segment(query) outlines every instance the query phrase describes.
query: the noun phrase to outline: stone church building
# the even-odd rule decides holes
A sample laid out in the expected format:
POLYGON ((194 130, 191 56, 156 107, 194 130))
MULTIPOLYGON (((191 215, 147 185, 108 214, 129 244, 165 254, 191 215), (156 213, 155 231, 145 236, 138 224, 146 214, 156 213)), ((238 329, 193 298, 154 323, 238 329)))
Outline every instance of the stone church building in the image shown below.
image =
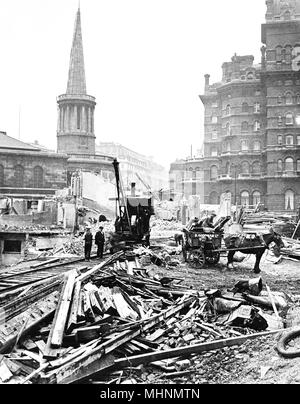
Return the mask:
POLYGON ((55 195, 56 190, 65 188, 70 185, 70 180, 72 173, 80 169, 92 172, 110 175, 113 171, 112 162, 113 158, 106 155, 96 154, 94 124, 94 114, 96 103, 95 97, 87 94, 85 72, 81 25, 81 14, 79 8, 76 17, 70 60, 68 80, 66 93, 58 97, 57 152, 48 150, 37 144, 28 144, 9 136, 4 132, 0 132, 0 194, 10 197, 38 199, 55 195))
POLYGON ((174 162, 170 170, 170 185, 173 196, 180 195, 187 197, 199 194, 202 204, 218 204, 223 193, 231 194, 232 203, 244 205, 256 205, 261 202, 270 210, 295 212, 300 204, 300 0, 267 0, 266 22, 262 26, 261 63, 256 65, 252 55, 240 56, 234 55, 231 60, 222 65, 222 80, 217 83, 210 83, 210 76, 206 74, 204 94, 200 96, 205 109, 203 156, 174 162))

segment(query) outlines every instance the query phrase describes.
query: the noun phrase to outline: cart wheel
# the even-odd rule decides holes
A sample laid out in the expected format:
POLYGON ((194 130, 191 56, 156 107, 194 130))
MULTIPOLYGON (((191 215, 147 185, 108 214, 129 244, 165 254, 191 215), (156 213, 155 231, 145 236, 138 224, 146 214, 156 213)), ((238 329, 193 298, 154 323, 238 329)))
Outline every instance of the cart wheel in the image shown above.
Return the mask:
POLYGON ((203 251, 201 250, 197 250, 199 251, 190 251, 188 254, 188 262, 192 267, 197 268, 203 268, 205 263, 205 256, 203 251))
POLYGON ((220 259, 220 254, 219 252, 209 251, 211 252, 206 252, 206 256, 205 257, 206 263, 210 265, 214 265, 218 263, 220 259))

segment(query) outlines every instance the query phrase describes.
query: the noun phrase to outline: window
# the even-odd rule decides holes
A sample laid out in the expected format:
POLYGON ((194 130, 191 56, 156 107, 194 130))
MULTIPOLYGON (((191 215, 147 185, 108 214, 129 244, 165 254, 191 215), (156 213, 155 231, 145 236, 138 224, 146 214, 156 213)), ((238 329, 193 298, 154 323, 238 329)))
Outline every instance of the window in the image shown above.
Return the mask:
POLYGON ((277 139, 277 143, 278 145, 282 145, 283 143, 283 136, 282 135, 278 135, 277 139))
POLYGON ((225 150, 226 152, 230 152, 231 150, 231 144, 228 140, 226 143, 225 141, 225 150))
POLYGON ((215 130, 213 130, 212 135, 212 140, 217 140, 218 138, 218 132, 215 130))
POLYGON ((249 147, 248 146, 248 141, 246 140, 242 140, 241 143, 241 150, 244 151, 248 151, 249 147))
POLYGON ((283 97, 280 95, 279 95, 277 100, 278 102, 278 104, 282 104, 283 102, 283 97))
POLYGON ((294 171, 294 162, 293 158, 289 157, 285 159, 285 171, 292 172, 294 171))
POLYGON ((41 167, 37 166, 35 166, 33 172, 33 178, 34 188, 42 188, 43 186, 43 169, 41 167))
POLYGON ((300 135, 297 135, 297 145, 300 146, 300 135))
POLYGON ((249 80, 253 80, 254 78, 254 73, 253 72, 249 72, 247 75, 247 79, 249 80))
POLYGON ((288 135, 287 137, 286 135, 286 145, 288 146, 292 146, 294 143, 294 137, 292 135, 288 135))
POLYGON ((211 120, 212 118, 212 123, 215 124, 219 123, 218 122, 218 120, 217 116, 212 116, 211 120))
POLYGON ((256 89, 255 94, 255 96, 260 96, 261 94, 261 90, 260 89, 256 89))
POLYGON ((254 124, 254 131, 256 132, 260 130, 260 126, 261 126, 259 121, 255 121, 254 124))
POLYGON ((250 166, 248 162, 242 162, 241 166, 241 170, 242 174, 250 174, 250 166))
POLYGON ((4 186, 4 168, 1 164, 0 167, 0 187, 4 186))
POLYGON ((299 126, 300 126, 300 114, 297 114, 295 120, 296 125, 299 126))
POLYGON ((248 207, 249 205, 249 192, 247 191, 243 191, 241 194, 241 205, 244 206, 248 207))
POLYGON ((242 127, 241 128, 242 132, 247 132, 248 130, 248 122, 244 121, 243 123, 242 121, 242 127))
POLYGON ((300 170, 300 159, 298 159, 297 162, 297 171, 299 174, 300 170))
POLYGON ((286 63, 291 63, 292 61, 292 47, 290 46, 286 46, 286 63))
POLYGON ((248 113, 249 109, 249 107, 248 103, 243 103, 242 106, 242 113, 248 113))
POLYGON ((261 193, 258 191, 254 191, 252 196, 253 198, 253 205, 257 205, 261 203, 261 193))
POLYGON ((277 46, 279 47, 276 47, 276 61, 277 63, 281 63, 282 59, 282 50, 281 46, 277 46))
POLYGON ((286 125, 293 125, 293 114, 291 113, 287 113, 285 119, 286 117, 286 125))
POLYGON ((227 175, 230 175, 231 170, 231 166, 229 161, 228 163, 227 161, 225 170, 227 175))
POLYGON ((287 93, 285 99, 287 105, 289 105, 293 104, 293 97, 292 93, 287 93))
POLYGON ((217 180, 218 176, 218 170, 217 166, 212 166, 210 172, 210 178, 212 181, 217 180))
POLYGON ((227 105, 226 108, 226 115, 230 115, 231 113, 231 109, 230 105, 227 105))
POLYGON ((255 104, 254 102, 254 113, 260 113, 260 109, 261 109, 260 103, 256 102, 255 104))
POLYGON ((261 171, 260 162, 254 162, 252 165, 252 173, 256 175, 261 173, 261 171))
POLYGON ((282 172, 283 170, 283 162, 280 158, 280 160, 278 160, 277 164, 277 168, 278 172, 282 172))
POLYGON ((81 110, 80 106, 77 106, 77 129, 81 129, 81 110))
POLYGON ((21 244, 22 244, 21 240, 4 240, 4 253, 21 253, 21 244))
POLYGON ((261 145, 260 141, 254 141, 254 145, 253 147, 254 151, 260 151, 261 149, 261 145))
POLYGON ((227 136, 231 135, 231 130, 230 123, 227 123, 226 126, 226 134, 227 136))
POLYGON ((213 157, 217 157, 218 156, 218 152, 217 148, 213 147, 211 150, 211 156, 213 157))
POLYGON ((297 104, 300 104, 300 94, 297 94, 296 100, 297 104))
POLYGON ((21 188, 24 187, 24 168, 20 165, 19 165, 15 167, 15 185, 17 188, 21 188))
POLYGON ((293 191, 291 190, 287 190, 285 193, 285 209, 288 210, 294 210, 294 199, 295 195, 293 191))

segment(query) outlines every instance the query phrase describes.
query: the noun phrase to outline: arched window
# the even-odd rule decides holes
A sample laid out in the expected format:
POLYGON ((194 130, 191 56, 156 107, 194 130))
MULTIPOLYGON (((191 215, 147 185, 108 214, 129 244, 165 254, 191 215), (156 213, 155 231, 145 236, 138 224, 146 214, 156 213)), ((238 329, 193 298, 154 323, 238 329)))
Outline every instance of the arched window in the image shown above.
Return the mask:
POLYGON ((1 164, 0 166, 0 187, 3 187, 4 185, 4 168, 1 164))
POLYGON ((226 125, 226 134, 227 136, 231 135, 231 129, 229 121, 226 125))
POLYGON ((284 123, 283 122, 282 116, 278 116, 278 126, 280 126, 284 123))
POLYGON ((285 100, 287 105, 289 105, 293 104, 293 94, 289 92, 290 93, 286 93, 285 100))
POLYGON ((249 192, 247 191, 243 191, 241 194, 241 205, 244 206, 248 207, 249 205, 249 192))
POLYGON ((295 205, 294 203, 295 195, 293 191, 291 190, 287 190, 285 193, 285 210, 294 210, 295 205))
POLYGON ((300 170, 300 159, 298 159, 297 162, 297 171, 299 174, 300 170))
POLYGON ((276 49, 276 62, 281 62, 282 60, 282 48, 281 46, 277 46, 276 49))
POLYGON ((213 147, 211 150, 211 156, 213 157, 217 157, 218 155, 218 151, 216 147, 213 147))
POLYGON ((217 180, 218 176, 218 167, 216 166, 212 166, 210 170, 210 178, 212 181, 217 180))
POLYGON ((196 173, 196 179, 200 179, 201 177, 201 171, 200 167, 196 167, 196 171, 195 169, 196 173))
POLYGON ((248 145, 248 141, 246 140, 242 140, 241 143, 241 150, 244 151, 248 151, 249 147, 248 145))
POLYGON ((291 63, 292 61, 292 46, 288 45, 286 47, 286 63, 291 63))
POLYGON ((259 121, 255 121, 254 124, 254 130, 255 132, 259 131, 261 126, 259 121))
POLYGON ((241 166, 241 170, 242 174, 250 174, 250 166, 248 162, 247 161, 243 161, 245 162, 242 162, 241 166))
POLYGON ((228 105, 226 107, 226 115, 230 115, 231 113, 231 107, 232 106, 228 105))
POLYGON ((81 129, 81 107, 79 106, 77 106, 77 129, 81 129))
POLYGON ((253 147, 254 151, 260 151, 261 149, 261 142, 259 141, 254 141, 254 145, 253 147))
POLYGON ((282 135, 278 135, 277 139, 277 143, 278 145, 282 145, 283 143, 283 136, 282 135))
POLYGON ((259 174, 261 173, 261 169, 260 162, 257 161, 253 163, 252 166, 252 173, 255 174, 259 174))
POLYGON ((252 196, 253 200, 253 205, 257 205, 261 203, 261 193, 258 191, 254 191, 252 196))
POLYGON ((300 146, 300 135, 297 135, 297 146, 300 146))
POLYGON ((33 172, 33 178, 34 188, 42 188, 43 186, 43 171, 42 167, 39 166, 35 166, 33 172))
POLYGON ((243 123, 242 121, 242 127, 241 128, 242 132, 247 132, 248 130, 248 122, 244 121, 243 123))
POLYGON ((288 146, 292 146, 294 143, 294 139, 293 135, 287 135, 286 138, 286 145, 288 146))
POLYGON ((297 94, 296 100, 297 104, 300 104, 300 94, 297 94))
POLYGON ((212 133, 212 140, 217 140, 218 138, 218 134, 217 130, 213 130, 212 133))
POLYGON ((225 168, 227 176, 228 175, 230 175, 231 169, 231 167, 230 162, 227 162, 226 164, 226 168, 225 168))
POLYGON ((254 73, 253 72, 249 72, 247 75, 247 79, 249 80, 253 80, 254 78, 254 73))
POLYGON ((278 104, 282 104, 283 103, 283 99, 282 95, 279 95, 277 99, 278 103, 278 104))
POLYGON ((260 103, 256 102, 254 104, 254 113, 260 113, 261 107, 260 103))
POLYGON ((242 105, 242 113, 248 113, 249 109, 249 107, 248 103, 244 102, 242 105))
POLYGON ((285 171, 293 172, 294 170, 294 162, 293 158, 289 157, 285 159, 285 171))
POLYGON ((277 163, 277 170, 278 172, 282 172, 283 170, 283 162, 280 158, 277 163))
POLYGON ((293 120, 293 114, 291 113, 287 113, 285 117, 286 123, 286 125, 293 125, 294 121, 293 120))
POLYGON ((21 165, 17 165, 15 168, 15 184, 16 188, 23 188, 24 186, 24 169, 21 165))
POLYGON ((218 205, 219 203, 219 197, 217 192, 211 192, 209 198, 209 203, 213 205, 218 205))

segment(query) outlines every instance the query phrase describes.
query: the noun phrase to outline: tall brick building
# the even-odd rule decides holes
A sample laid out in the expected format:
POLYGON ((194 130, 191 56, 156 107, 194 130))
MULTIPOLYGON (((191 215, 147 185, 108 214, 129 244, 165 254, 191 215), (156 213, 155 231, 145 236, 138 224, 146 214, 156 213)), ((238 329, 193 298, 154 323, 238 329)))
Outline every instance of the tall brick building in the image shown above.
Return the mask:
POLYGON ((187 197, 191 194, 200 195, 201 203, 217 204, 222 193, 230 193, 234 204, 255 205, 261 201, 269 210, 286 211, 295 211, 300 204, 300 0, 283 1, 279 0, 267 0, 266 24, 262 24, 261 64, 255 65, 253 55, 233 56, 230 62, 222 64, 223 73, 221 82, 210 84, 210 75, 205 75, 205 92, 200 97, 205 109, 203 157, 196 159, 192 158, 172 164, 170 172, 170 186, 178 192, 178 178, 181 172, 182 193, 187 197))

